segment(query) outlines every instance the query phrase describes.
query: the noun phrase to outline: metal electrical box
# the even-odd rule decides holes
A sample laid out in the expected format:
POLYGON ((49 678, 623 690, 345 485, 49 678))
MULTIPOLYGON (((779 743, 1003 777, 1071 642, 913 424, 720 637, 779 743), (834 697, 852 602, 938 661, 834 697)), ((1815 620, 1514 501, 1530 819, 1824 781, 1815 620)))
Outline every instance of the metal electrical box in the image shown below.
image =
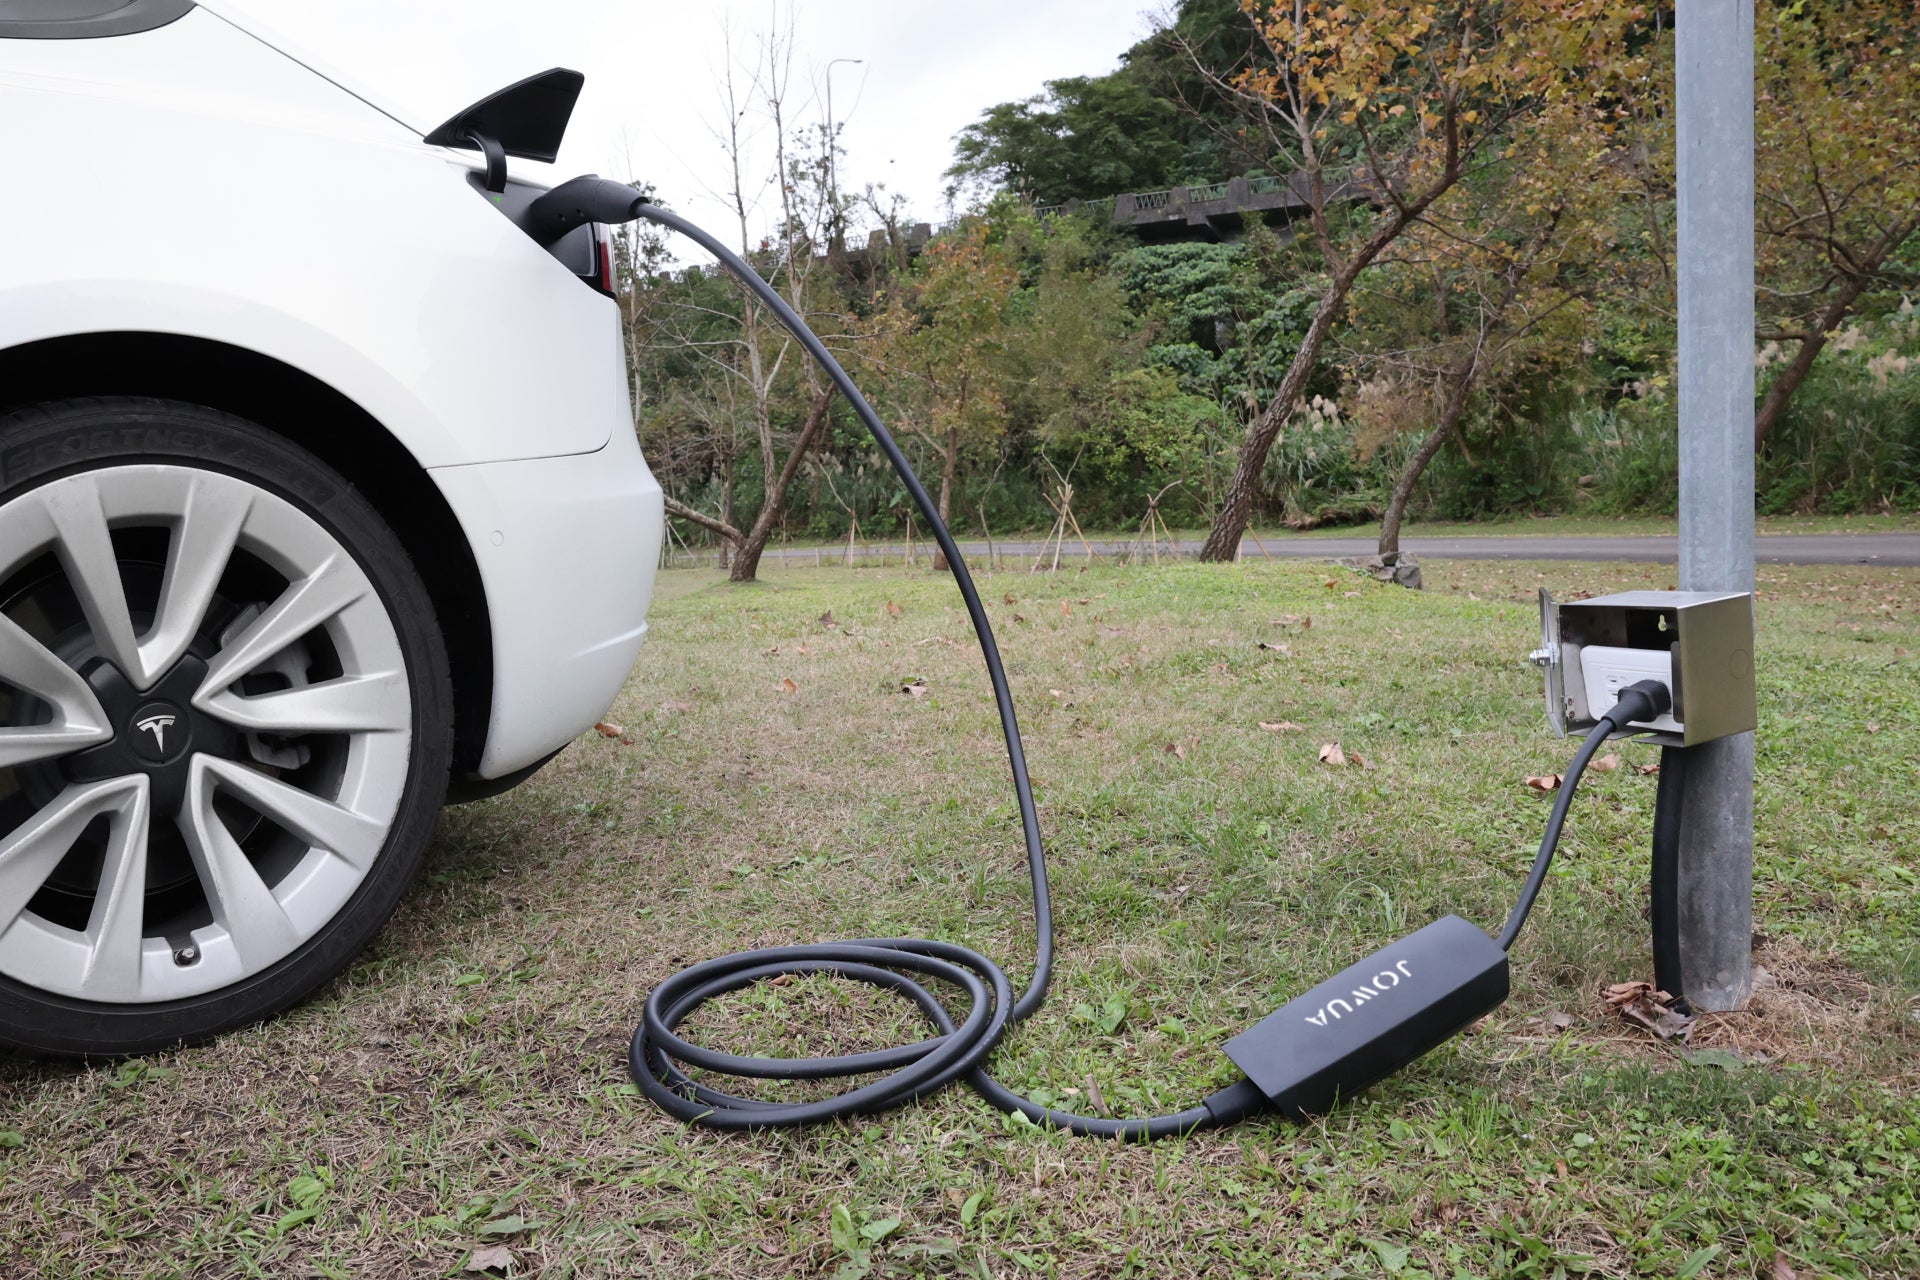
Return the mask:
POLYGON ((1549 719, 1562 735, 1586 735, 1613 705, 1612 691, 1642 679, 1657 678, 1673 691, 1673 710, 1651 723, 1634 725, 1614 737, 1641 736, 1663 744, 1689 746, 1757 728, 1757 701, 1754 672, 1754 599, 1750 593, 1636 591, 1561 603, 1543 588, 1540 593, 1542 645, 1530 658, 1545 674, 1549 719))

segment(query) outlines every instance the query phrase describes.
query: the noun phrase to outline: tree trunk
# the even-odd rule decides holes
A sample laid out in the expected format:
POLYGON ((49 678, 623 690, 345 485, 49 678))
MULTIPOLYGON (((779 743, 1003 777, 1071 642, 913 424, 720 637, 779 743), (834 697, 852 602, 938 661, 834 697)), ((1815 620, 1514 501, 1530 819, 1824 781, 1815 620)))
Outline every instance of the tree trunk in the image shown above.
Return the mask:
POLYGON ((1276 395, 1251 428, 1199 558, 1203 561, 1230 562, 1235 559, 1250 519, 1252 501, 1264 463, 1277 436, 1299 402, 1334 319, 1352 287, 1357 272, 1336 277, 1317 310, 1276 395))
POLYGON ((1383 558, 1398 555, 1400 535, 1406 510, 1424 472, 1450 437, 1454 434, 1463 415, 1473 381, 1473 372, 1470 366, 1455 377, 1439 421, 1404 467, 1391 494, 1383 519, 1378 544, 1378 554, 1383 558))
MULTIPOLYGON (((724 452, 720 470, 722 486, 720 516, 722 523, 731 526, 735 523, 735 489, 737 470, 737 456, 729 446, 724 452)), ((724 539, 721 543, 719 567, 728 568, 733 557, 734 543, 724 539)))
POLYGON ((757 582, 757 572, 768 539, 763 536, 742 544, 734 554, 728 580, 735 583, 757 582))
MULTIPOLYGON (((1252 500, 1270 448, 1300 399, 1333 323, 1359 277, 1410 225, 1459 181, 1464 166, 1455 141, 1450 135, 1446 164, 1430 185, 1413 200, 1395 202, 1393 215, 1345 260, 1335 273, 1276 395, 1250 430, 1199 559, 1203 561, 1233 562, 1250 520, 1252 500)), ((1331 261, 1332 249, 1321 203, 1312 212, 1323 251, 1331 261)))
POLYGON ((835 393, 829 389, 814 394, 807 420, 784 465, 764 496, 762 508, 753 526, 741 542, 735 555, 729 577, 733 583, 755 582, 759 565, 770 537, 784 510, 786 492, 804 459, 821 433, 828 417, 828 411, 835 393))
POLYGON ((1812 330, 1800 340, 1800 347, 1794 358, 1772 382, 1755 417, 1754 442, 1756 451, 1763 445, 1769 433, 1783 416, 1793 396, 1809 374, 1818 356, 1827 343, 1829 334, 1837 329, 1871 281, 1865 273, 1848 276, 1842 289, 1821 313, 1812 330))
MULTIPOLYGON (((950 525, 951 500, 956 481, 958 450, 958 422, 949 426, 947 434, 941 484, 938 501, 938 510, 942 523, 950 525)), ((951 570, 944 552, 937 544, 932 568, 937 572, 951 570)))

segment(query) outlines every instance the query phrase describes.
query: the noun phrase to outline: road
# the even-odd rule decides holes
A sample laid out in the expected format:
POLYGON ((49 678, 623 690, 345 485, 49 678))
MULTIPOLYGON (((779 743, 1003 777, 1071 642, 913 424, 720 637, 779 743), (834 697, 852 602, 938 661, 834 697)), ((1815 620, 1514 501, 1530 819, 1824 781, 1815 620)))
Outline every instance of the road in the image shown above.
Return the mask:
MULTIPOLYGON (((1487 559, 1618 561, 1672 564, 1678 560, 1678 540, 1671 536, 1510 536, 1406 537, 1402 548, 1420 560, 1487 559)), ((1877 534, 1767 535, 1757 538, 1756 557, 1761 563, 1806 565, 1849 564, 1907 567, 1920 566, 1920 533, 1883 533, 1877 534)), ((1310 537, 1287 536, 1245 540, 1245 556, 1281 559, 1328 559, 1372 556, 1377 546, 1372 538, 1310 537)), ((769 548, 768 559, 842 561, 845 548, 769 548)), ((1037 539, 995 542, 994 551, 1005 560, 1038 557, 1048 545, 1037 539)), ((900 557, 905 549, 900 543, 856 548, 856 558, 900 557)), ((1106 558, 1120 558, 1129 551, 1126 540, 1093 540, 1091 549, 1106 558)), ((1200 550, 1200 539, 1185 539, 1176 544, 1161 543, 1162 556, 1172 547, 1188 557, 1200 550)), ((961 542, 961 550, 970 558, 986 556, 988 548, 984 541, 961 542)), ((1062 559, 1083 557, 1081 543, 1073 541, 1063 550, 1062 559)), ((930 549, 930 544, 915 542, 916 555, 930 549)))

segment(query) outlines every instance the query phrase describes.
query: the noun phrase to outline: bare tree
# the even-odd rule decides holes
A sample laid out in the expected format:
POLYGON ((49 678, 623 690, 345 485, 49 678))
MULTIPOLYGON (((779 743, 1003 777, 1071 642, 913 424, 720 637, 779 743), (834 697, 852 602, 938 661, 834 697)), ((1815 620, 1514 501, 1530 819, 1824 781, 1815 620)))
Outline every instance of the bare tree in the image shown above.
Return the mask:
MULTIPOLYGON (((658 336, 691 352, 707 371, 692 417, 709 425, 721 488, 720 511, 711 514, 669 495, 668 512, 714 533, 729 547, 733 582, 754 581, 766 547, 784 514, 788 490, 825 430, 834 393, 819 370, 766 308, 743 287, 732 290, 733 305, 725 310, 693 293, 682 299, 680 321, 658 336), (752 523, 742 530, 732 508, 736 466, 748 439, 756 448, 762 467, 763 499, 752 523), (782 431, 781 421, 795 395, 802 406, 797 430, 782 431), (744 418, 746 441, 733 435, 744 418)), ((750 65, 737 58, 731 31, 723 33, 724 65, 716 79, 724 118, 714 133, 728 161, 728 184, 719 194, 734 215, 742 257, 759 264, 796 312, 809 318, 823 303, 816 249, 837 212, 822 165, 834 145, 830 128, 802 126, 795 106, 794 41, 790 22, 759 38, 750 65), (753 227, 769 187, 777 194, 774 233, 756 240, 753 227), (810 132, 823 141, 824 157, 795 151, 810 132), (763 162, 769 176, 756 182, 753 174, 763 162)))

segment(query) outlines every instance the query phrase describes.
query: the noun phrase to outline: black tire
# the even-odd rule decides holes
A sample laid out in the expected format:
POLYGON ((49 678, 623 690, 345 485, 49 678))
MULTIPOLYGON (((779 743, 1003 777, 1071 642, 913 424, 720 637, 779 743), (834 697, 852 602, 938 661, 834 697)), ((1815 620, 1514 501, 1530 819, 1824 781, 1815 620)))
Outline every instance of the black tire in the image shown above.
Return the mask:
POLYGON ((0 974, 0 1044, 37 1056, 118 1057, 188 1046, 275 1016, 309 997, 343 970, 384 927, 416 871, 445 796, 452 746, 452 695, 446 646, 427 591, 402 544, 365 498, 322 460, 256 424, 209 408, 155 399, 98 398, 42 404, 0 416, 0 510, 38 487, 91 470, 154 462, 235 477, 286 500, 336 538, 370 580, 400 642, 411 708, 410 753, 401 798, 375 859, 345 905, 291 953, 229 986, 183 999, 152 1003, 103 1003, 50 992, 0 974))

